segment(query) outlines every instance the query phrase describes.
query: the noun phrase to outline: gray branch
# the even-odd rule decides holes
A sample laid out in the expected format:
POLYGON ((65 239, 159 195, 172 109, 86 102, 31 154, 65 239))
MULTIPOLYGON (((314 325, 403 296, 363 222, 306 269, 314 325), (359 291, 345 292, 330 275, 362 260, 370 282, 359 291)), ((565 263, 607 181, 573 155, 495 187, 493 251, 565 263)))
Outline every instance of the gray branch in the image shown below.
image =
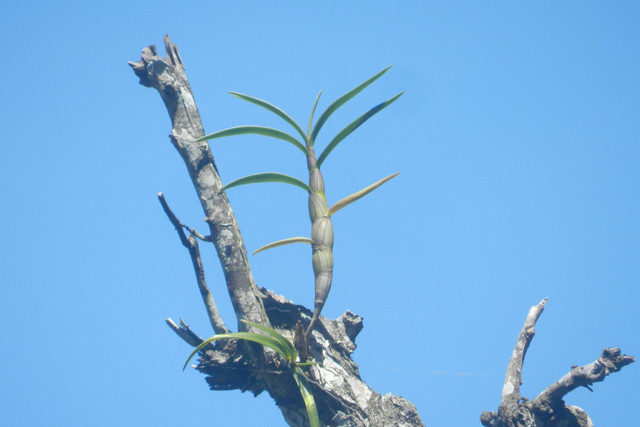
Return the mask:
POLYGON ((529 346, 535 334, 535 324, 542 313, 549 298, 545 298, 537 305, 531 307, 520 333, 513 352, 512 356, 508 365, 502 392, 502 399, 501 406, 510 406, 516 403, 520 400, 520 386, 522 383, 522 371, 525 357, 529 346))
POLYGON ((558 381, 550 386, 536 397, 533 401, 534 406, 540 408, 554 408, 564 403, 563 400, 564 396, 579 387, 585 387, 592 391, 590 387, 594 383, 603 381, 609 375, 620 370, 625 366, 630 364, 636 361, 634 357, 621 354, 620 348, 605 348, 599 358, 593 362, 587 365, 579 367, 573 367, 570 372, 565 375, 558 381))
POLYGON ((192 331, 185 322, 181 318, 181 324, 179 327, 170 317, 164 320, 170 328, 182 339, 188 344, 192 346, 192 347, 196 347, 201 344, 204 340, 192 331))
POLYGON ((593 427, 593 423, 587 413, 579 407, 566 405, 563 399, 569 392, 581 386, 589 388, 595 382, 603 381, 606 376, 635 361, 633 357, 622 355, 619 348, 606 348, 599 359, 592 363, 581 367, 573 367, 569 373, 553 384, 531 401, 520 396, 520 386, 522 382, 522 370, 527 350, 535 334, 534 327, 544 308, 548 299, 544 298, 538 305, 531 307, 521 331, 508 366, 502 393, 502 400, 497 412, 483 412, 480 417, 481 423, 487 427, 593 427))
POLYGON ((199 249, 198 241, 192 230, 188 238, 184 231, 185 227, 170 208, 163 194, 158 192, 158 198, 162 206, 165 213, 175 228, 183 245, 189 252, 196 277, 197 282, 207 313, 209 319, 213 329, 216 334, 221 334, 231 332, 225 325, 219 312, 213 296, 206 283, 205 273, 199 249))
POLYGON ((223 271, 233 307, 238 319, 238 329, 247 331, 247 325, 239 321, 243 319, 267 325, 269 322, 252 276, 244 243, 232 209, 225 194, 220 192, 222 185, 210 148, 206 142, 194 142, 205 134, 191 88, 186 76, 184 65, 176 47, 166 35, 164 39, 167 55, 166 59, 158 56, 155 46, 150 46, 143 49, 142 58, 137 62, 129 64, 144 86, 152 87, 158 91, 166 107, 172 122, 171 141, 180 154, 184 161, 207 219, 212 237, 223 271))

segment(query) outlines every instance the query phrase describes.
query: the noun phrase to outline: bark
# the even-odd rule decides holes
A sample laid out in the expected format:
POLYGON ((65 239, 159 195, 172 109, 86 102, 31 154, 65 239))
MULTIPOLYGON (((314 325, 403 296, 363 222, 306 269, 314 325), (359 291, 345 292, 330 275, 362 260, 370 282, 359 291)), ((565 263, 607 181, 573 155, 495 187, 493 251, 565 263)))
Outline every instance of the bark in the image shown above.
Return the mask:
MULTIPOLYGON (((144 47, 140 61, 130 64, 142 85, 156 89, 160 94, 170 115, 173 128, 170 135, 171 141, 182 157, 202 205, 211 234, 210 238, 217 250, 240 329, 247 329, 239 320, 244 319, 270 326, 292 340, 296 325, 309 325, 311 318, 310 311, 264 289, 258 289, 253 280, 244 244, 231 207, 224 193, 219 193, 222 186, 213 157, 208 144, 195 142, 204 132, 193 94, 185 73, 185 69, 176 46, 165 35, 166 59, 158 56, 155 46, 144 47)), ((370 389, 360 377, 357 366, 350 356, 356 347, 355 338, 362 329, 362 318, 348 311, 334 321, 321 317, 309 338, 309 353, 318 364, 304 368, 311 382, 322 425, 343 426, 418 426, 423 425, 413 404, 399 396, 381 395, 370 389)), ((266 390, 281 410, 286 422, 292 426, 307 426, 308 422, 306 411, 298 388, 284 363, 273 353, 257 346, 231 340, 224 340, 210 346, 202 353, 197 369, 207 375, 206 380, 212 390, 233 390, 250 391, 256 395, 266 390)), ((217 330, 226 329, 206 288, 195 232, 182 225, 161 197, 165 211, 176 228, 183 244, 189 250, 200 289, 212 323, 217 330), (182 228, 186 228, 192 233, 188 239, 182 228)), ((180 327, 167 318, 168 325, 190 345, 195 346, 203 341, 182 321, 180 327)))
POLYGON ((593 383, 602 381, 610 374, 635 361, 634 357, 622 355, 619 348, 605 348, 599 358, 592 363, 581 367, 572 367, 571 371, 546 389, 533 400, 528 400, 520 395, 520 386, 522 382, 522 371, 526 352, 535 334, 535 324, 542 313, 547 302, 547 297, 537 305, 531 307, 521 331, 508 366, 502 393, 502 401, 497 412, 482 412, 480 420, 485 427, 594 427, 590 417, 580 407, 567 405, 563 400, 564 396, 578 387, 583 386, 592 391, 590 387, 593 383))

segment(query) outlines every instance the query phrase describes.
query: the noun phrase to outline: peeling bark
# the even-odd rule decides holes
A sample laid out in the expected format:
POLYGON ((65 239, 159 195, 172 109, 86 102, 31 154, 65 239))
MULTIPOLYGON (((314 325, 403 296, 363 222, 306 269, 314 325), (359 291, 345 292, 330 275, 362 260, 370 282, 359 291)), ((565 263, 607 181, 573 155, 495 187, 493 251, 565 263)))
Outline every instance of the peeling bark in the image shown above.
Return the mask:
MULTIPOLYGON (((357 364, 350 357, 356 348, 355 339, 363 327, 362 318, 348 311, 335 320, 329 320, 321 316, 316 327, 310 336, 310 354, 319 364, 305 369, 311 383, 321 421, 326 425, 337 426, 423 426, 414 405, 402 397, 375 393, 360 377, 357 364)), ((214 350, 205 352, 197 369, 208 376, 207 381, 212 390, 238 389, 258 394, 266 390, 276 402, 288 424, 292 426, 308 426, 307 416, 298 390, 292 378, 278 360, 273 360, 267 371, 262 373, 262 381, 251 368, 251 364, 233 342, 224 342, 214 350)), ((264 305, 273 327, 286 338, 293 339, 292 331, 299 320, 304 324, 309 324, 313 312, 302 306, 296 305, 264 288, 260 288, 264 305)))

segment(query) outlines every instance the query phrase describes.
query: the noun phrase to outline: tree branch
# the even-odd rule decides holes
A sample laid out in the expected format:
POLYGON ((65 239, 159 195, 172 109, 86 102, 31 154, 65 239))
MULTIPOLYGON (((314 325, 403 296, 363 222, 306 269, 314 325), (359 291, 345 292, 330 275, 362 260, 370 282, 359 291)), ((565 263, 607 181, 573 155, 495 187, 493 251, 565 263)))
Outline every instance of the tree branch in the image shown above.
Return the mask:
POLYGON ((181 338, 188 344, 192 346, 192 347, 196 347, 201 344, 204 340, 192 331, 186 323, 181 319, 180 321, 181 325, 179 327, 170 317, 164 320, 170 328, 181 338))
POLYGON ((197 282, 207 313, 209 319, 213 329, 216 334, 221 334, 231 332, 224 323, 219 312, 213 296, 206 283, 205 274, 197 239, 192 231, 188 238, 183 230, 184 226, 169 207, 163 194, 158 192, 158 198, 162 206, 165 213, 175 228, 184 247, 188 249, 192 262, 197 282))
POLYGON ((507 406, 512 405, 520 400, 520 386, 522 383, 522 371, 525 357, 529 346, 535 334, 535 324, 542 313, 549 298, 545 298, 537 305, 531 307, 518 338, 511 358, 507 368, 504 385, 503 385, 501 406, 507 406))
POLYGON ((238 320, 238 330, 248 330, 247 325, 239 321, 243 319, 266 325, 269 323, 250 269, 243 240, 233 212, 225 194, 220 192, 222 185, 211 151, 207 143, 195 143, 196 138, 204 136, 204 131, 192 91, 186 76, 184 66, 177 48, 166 35, 164 39, 167 55, 166 59, 158 56, 155 46, 150 46, 143 49, 142 58, 137 62, 129 64, 144 86, 152 87, 158 91, 165 104, 173 126, 170 136, 172 142, 184 161, 206 216, 213 242, 217 251, 233 306, 238 320))
POLYGON ((550 386, 536 397, 533 402, 535 406, 540 408, 549 407, 555 407, 562 403, 563 397, 578 387, 586 387, 593 391, 589 386, 596 382, 602 382, 609 375, 620 370, 625 366, 630 364, 636 361, 634 357, 621 354, 620 348, 605 348, 599 358, 593 362, 587 365, 579 367, 573 367, 570 372, 565 375, 555 383, 550 386))

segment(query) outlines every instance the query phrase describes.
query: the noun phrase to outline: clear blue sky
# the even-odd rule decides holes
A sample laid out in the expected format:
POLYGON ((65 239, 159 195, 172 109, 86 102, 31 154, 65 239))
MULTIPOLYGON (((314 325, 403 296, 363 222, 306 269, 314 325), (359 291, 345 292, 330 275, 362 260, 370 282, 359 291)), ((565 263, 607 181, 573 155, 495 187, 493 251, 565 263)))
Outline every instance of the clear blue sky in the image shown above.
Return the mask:
MULTIPOLYGON (((378 392, 400 394, 415 403, 427 427, 477 426, 481 410, 497 410, 507 362, 529 306, 550 297, 525 364, 523 394, 531 399, 575 365, 592 362, 606 346, 620 346, 626 354, 640 356, 639 322, 640 242, 640 2, 590 2, 337 2, 167 2, 4 2, 0 7, 0 32, 3 42, 0 164, 1 308, 5 324, 0 333, 0 423, 6 426, 285 425, 269 397, 207 390, 203 375, 180 369, 190 349, 165 326, 163 318, 184 319, 202 336, 211 335, 187 255, 155 198, 162 191, 180 218, 204 232, 203 216, 182 162, 167 138, 171 123, 157 92, 141 86, 126 62, 139 60, 142 47, 154 43, 162 50, 162 36, 168 32, 180 50, 208 132, 240 124, 283 125, 265 112, 225 94, 230 89, 270 100, 304 123, 319 88, 325 89, 320 108, 390 63, 393 69, 333 117, 318 144, 370 107, 404 89, 407 94, 340 145, 323 166, 330 203, 398 170, 401 176, 335 216, 335 280, 324 314, 334 318, 349 308, 366 319, 354 356, 366 381, 378 392)), ((275 184, 234 189, 229 192, 249 251, 277 239, 310 233, 305 198, 299 190, 275 184)), ((260 171, 278 171, 304 178, 305 165, 298 152, 287 144, 246 137, 217 142, 212 148, 224 181, 260 171)), ((632 365, 603 382, 568 395, 567 402, 585 408, 598 426, 632 425, 640 419, 638 366, 632 365)), ((313 284, 308 249, 293 245, 259 254, 251 259, 256 282, 303 304, 312 305, 313 284)), ((207 250, 208 280, 229 326, 235 323, 215 254, 207 250)))

